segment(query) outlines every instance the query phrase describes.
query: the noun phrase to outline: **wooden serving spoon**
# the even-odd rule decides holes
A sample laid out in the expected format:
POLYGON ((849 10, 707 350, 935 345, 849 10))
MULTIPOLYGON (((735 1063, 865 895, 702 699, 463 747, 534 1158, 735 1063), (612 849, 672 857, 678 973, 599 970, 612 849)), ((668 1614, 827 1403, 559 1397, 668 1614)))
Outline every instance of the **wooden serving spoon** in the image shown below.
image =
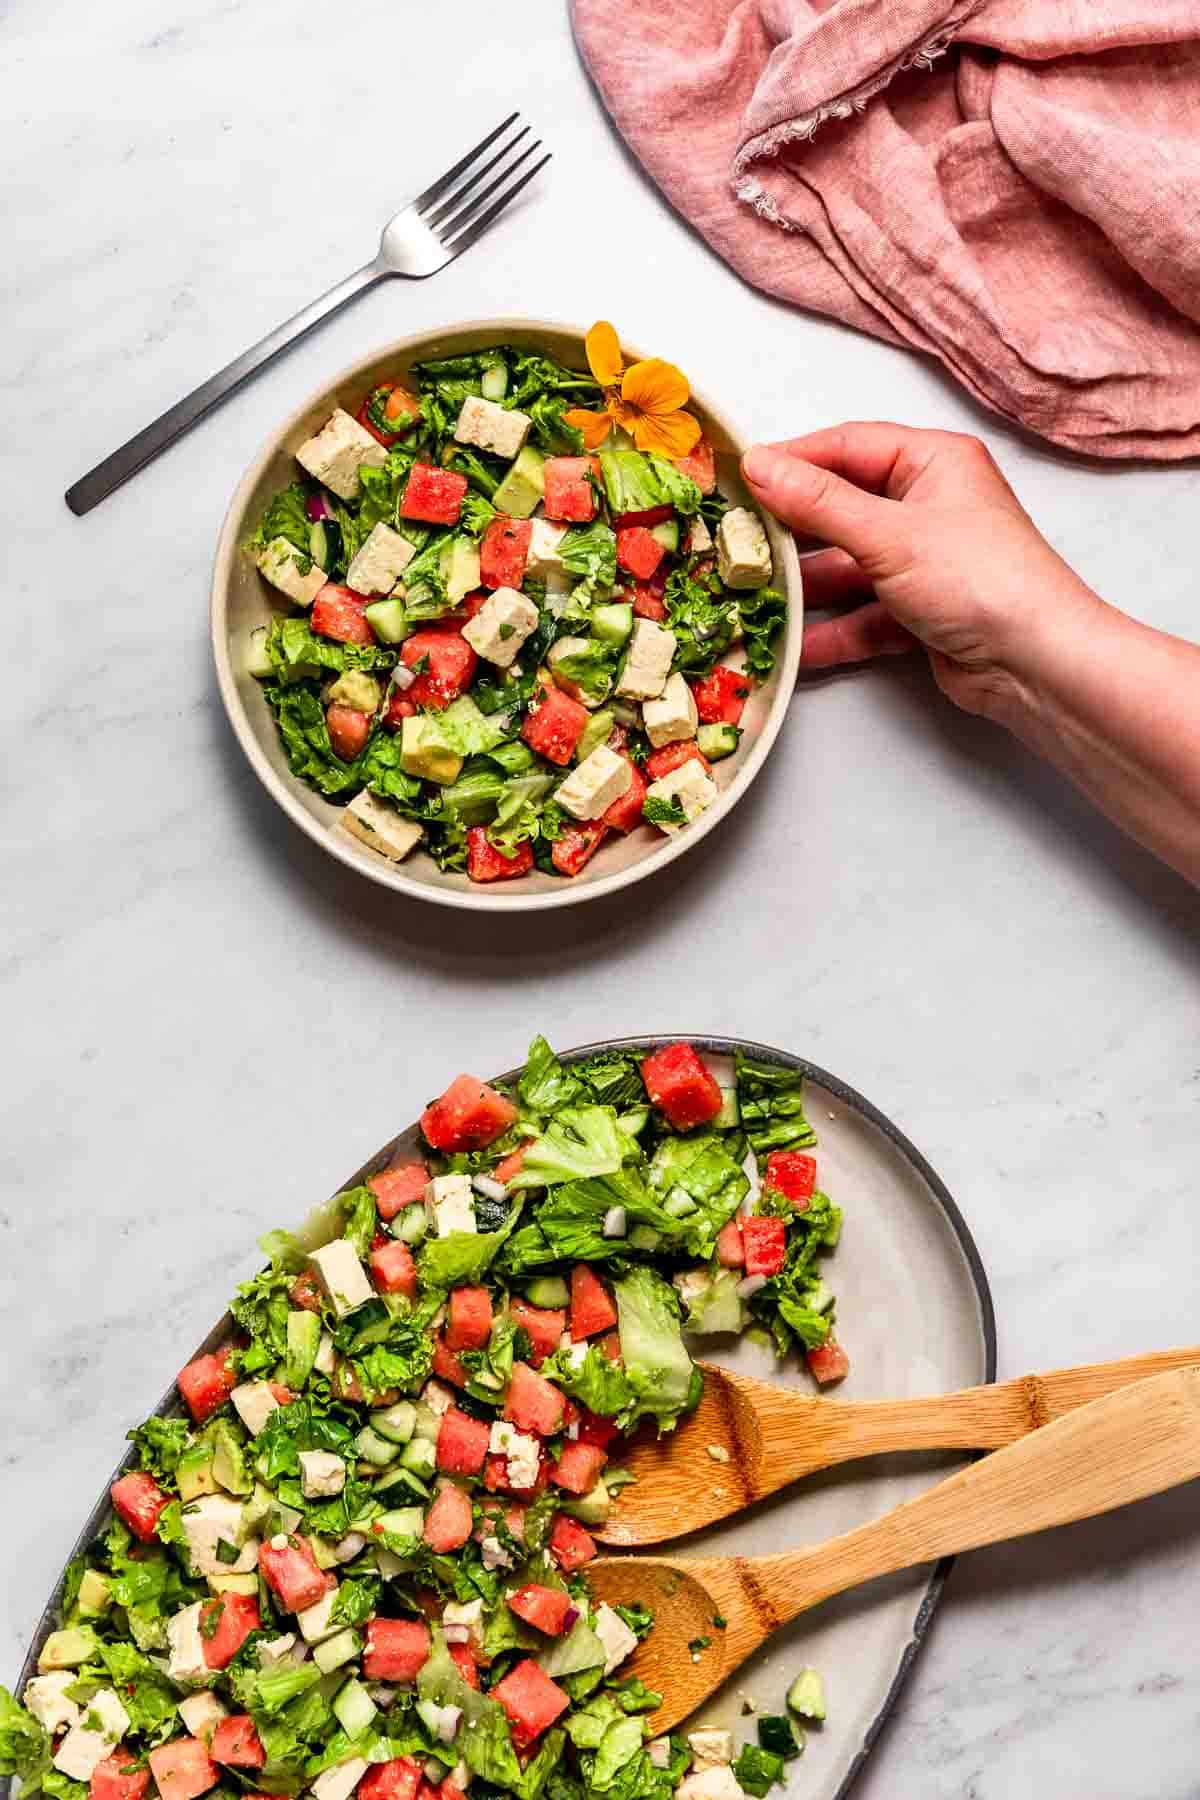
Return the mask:
POLYGON ((1200 1476, 1200 1367, 1157 1375, 1081 1407, 1034 1433, 972 1464, 867 1525, 809 1548, 758 1557, 665 1558, 636 1556, 598 1559, 586 1571, 594 1596, 613 1605, 643 1602, 655 1612, 655 1628, 622 1669, 666 1697, 649 1721, 654 1732, 663 1732, 694 1711, 776 1629, 827 1598, 879 1576, 973 1548, 1094 1516, 1200 1476), (709 1642, 701 1652, 691 1648, 699 1638, 709 1642))
POLYGON ((636 1440, 620 1458, 638 1480, 620 1493, 611 1518, 593 1534, 608 1545, 627 1547, 659 1543, 707 1527, 807 1475, 836 1464, 880 1453, 937 1449, 993 1449, 1009 1444, 1087 1403, 1160 1372, 1200 1365, 1200 1346, 1032 1376, 948 1394, 894 1401, 842 1402, 799 1393, 704 1363, 704 1394, 695 1412, 664 1438, 636 1440))

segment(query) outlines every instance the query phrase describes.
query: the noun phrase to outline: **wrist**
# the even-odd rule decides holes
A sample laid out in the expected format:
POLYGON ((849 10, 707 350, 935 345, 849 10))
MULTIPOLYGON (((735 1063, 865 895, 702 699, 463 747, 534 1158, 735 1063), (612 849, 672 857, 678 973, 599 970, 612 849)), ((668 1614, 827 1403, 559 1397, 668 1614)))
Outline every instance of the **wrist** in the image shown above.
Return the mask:
POLYGON ((1066 723, 1084 665, 1116 653, 1122 630, 1132 622, 1100 599, 1081 579, 1060 563, 1052 578, 1039 587, 1030 606, 1019 617, 1009 612, 1003 629, 997 632, 998 651, 993 681, 989 681, 983 709, 989 718, 1039 748, 1066 723))

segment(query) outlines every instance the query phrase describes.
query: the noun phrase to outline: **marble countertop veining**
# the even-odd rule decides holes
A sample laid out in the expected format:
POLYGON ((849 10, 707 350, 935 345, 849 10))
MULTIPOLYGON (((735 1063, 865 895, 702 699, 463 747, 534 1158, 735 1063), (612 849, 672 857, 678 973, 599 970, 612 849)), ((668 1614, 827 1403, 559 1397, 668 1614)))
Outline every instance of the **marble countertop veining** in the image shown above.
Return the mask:
MULTIPOLYGON (((762 438, 865 413, 983 432, 1052 540, 1108 597, 1154 623, 1195 637, 1197 469, 1085 468, 983 417, 929 364, 769 302, 741 285, 660 201, 612 134, 576 61, 559 0, 530 0, 503 20, 480 0, 422 8, 356 0, 333 15, 272 0, 126 0, 114 10, 12 0, 2 18, 4 466, 8 671, 3 719, 3 1194, 0 1289, 4 1566, 0 1674, 11 1681, 52 1578, 129 1425, 144 1415, 254 1259, 256 1233, 298 1214, 411 1115, 442 1074, 512 1064, 536 1027, 563 1043, 638 1029, 732 1032, 793 1046, 852 1081, 899 1120, 951 1185, 975 1230, 995 1287, 1003 1375, 1197 1340, 1200 898, 1108 829, 1063 785, 987 727, 951 712, 914 664, 802 691, 769 766, 734 819, 665 878, 627 899, 502 926, 395 900, 325 858, 266 801, 224 725, 207 647, 207 585, 215 537, 234 482, 269 429, 330 371, 393 335, 491 311, 613 317, 629 336, 673 356, 762 438), (377 290, 284 360, 97 512, 75 521, 60 499, 71 480, 226 359, 365 259, 394 205, 516 104, 556 153, 534 201, 435 281, 377 290)), ((965 1559, 859 1794, 1002 1800, 1031 1793, 1105 1800, 1180 1800, 1200 1794, 1200 1681, 1194 1651, 1200 1529, 1194 1489, 1071 1531, 965 1559)))

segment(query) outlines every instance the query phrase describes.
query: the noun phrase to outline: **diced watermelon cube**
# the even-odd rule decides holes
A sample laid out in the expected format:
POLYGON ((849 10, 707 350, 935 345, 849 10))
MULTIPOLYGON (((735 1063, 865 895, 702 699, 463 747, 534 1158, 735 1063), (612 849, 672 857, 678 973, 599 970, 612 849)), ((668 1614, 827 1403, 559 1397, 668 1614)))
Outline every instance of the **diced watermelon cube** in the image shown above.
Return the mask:
POLYGON ((599 847, 607 833, 607 825, 601 820, 593 823, 574 826, 564 830, 552 846, 551 859, 554 866, 564 876, 573 877, 579 873, 599 847))
POLYGON ((356 1800, 415 1800, 422 1778, 421 1765, 411 1757, 403 1756, 371 1765, 356 1788, 356 1800))
POLYGON ((654 575, 665 554, 665 546, 655 537, 650 529, 643 525, 631 525, 618 530, 616 536, 616 554, 618 565, 640 580, 647 581, 654 575))
POLYGON ((629 595, 635 615, 659 623, 666 622, 668 612, 664 598, 666 579, 665 569, 660 568, 652 577, 645 581, 634 579, 629 590, 629 595))
POLYGON ((441 1096, 427 1107, 421 1116, 421 1132, 433 1148, 449 1153, 463 1152, 484 1148, 510 1127, 516 1118, 516 1106, 494 1088, 470 1075, 464 1074, 455 1078, 441 1096))
POLYGON ((696 483, 702 494, 707 495, 714 491, 716 484, 715 455, 714 446, 702 435, 692 450, 686 457, 673 460, 677 469, 696 483))
POLYGON ((402 385, 385 383, 376 388, 364 400, 355 415, 358 422, 387 449, 404 436, 420 413, 420 400, 402 385), (371 415, 372 401, 379 401, 384 425, 391 429, 384 429, 377 425, 371 415))
POLYGON ((721 1089, 690 1044, 678 1042, 655 1052, 641 1063, 641 1071, 650 1099, 676 1130, 685 1130, 715 1118, 722 1108, 721 1089))
POLYGON ((371 1272, 377 1291, 387 1294, 401 1294, 410 1299, 415 1298, 417 1287, 417 1275, 412 1255, 407 1245, 396 1240, 372 1249, 369 1260, 371 1272))
POLYGON ((805 1210, 815 1188, 817 1166, 815 1157, 798 1151, 773 1151, 768 1156, 762 1185, 781 1194, 792 1202, 800 1210, 805 1210))
POLYGON ((315 1604, 326 1591, 328 1583, 326 1575, 317 1565, 307 1541, 301 1537, 291 1536, 283 1547, 276 1547, 273 1540, 261 1542, 258 1569, 285 1612, 299 1612, 315 1604))
POLYGON ((552 763, 563 767, 570 762, 590 716, 585 706, 557 687, 541 688, 523 722, 521 736, 528 746, 552 763))
POLYGON ((461 1547, 470 1538, 473 1520, 471 1500, 468 1495, 451 1483, 446 1483, 439 1490, 425 1518, 423 1530, 424 1541, 438 1554, 446 1554, 461 1547))
POLYGON ((564 1589, 554 1589, 532 1582, 518 1590, 508 1601, 510 1610, 525 1622, 549 1636, 558 1636, 563 1633, 568 1615, 572 1610, 572 1599, 564 1589))
POLYGON ((434 524, 451 525, 457 523, 468 486, 466 477, 454 471, 415 461, 411 470, 400 505, 400 517, 434 524))
POLYGON ((481 580, 487 588, 509 587, 520 590, 524 578, 533 525, 530 519, 513 519, 498 515, 488 525, 480 544, 480 560, 481 580))
POLYGON ((216 1785, 220 1778, 220 1770, 212 1760, 204 1743, 193 1737, 179 1738, 150 1751, 148 1758, 150 1769, 162 1800, 193 1800, 216 1785))
POLYGON ((493 1697, 499 1700, 510 1720, 514 1743, 522 1748, 531 1745, 570 1705, 567 1694, 553 1682, 532 1659, 526 1658, 516 1665, 492 1690, 493 1697))
POLYGON ((614 525, 617 531, 631 527, 639 526, 650 527, 667 521, 672 517, 673 509, 671 505, 665 504, 641 511, 629 512, 617 515, 614 520, 614 525))
POLYGON ((479 1690, 480 1684, 477 1659, 470 1643, 458 1642, 447 1645, 448 1653, 463 1679, 471 1689, 479 1690))
POLYGON ((673 742, 649 753, 645 759, 644 770, 648 781, 655 781, 690 760, 697 760, 706 772, 711 772, 711 766, 693 739, 673 742))
POLYGON ((411 716, 419 707, 440 712, 468 689, 477 666, 476 652, 457 629, 430 627, 413 632, 401 645, 400 657, 406 667, 420 670, 412 684, 405 690, 395 689, 384 721, 391 729, 401 728, 404 717, 411 716))
POLYGON ((599 1339, 596 1347, 607 1360, 616 1363, 622 1361, 622 1353, 619 1332, 615 1330, 599 1339))
POLYGON ((447 1344, 453 1351, 482 1349, 488 1342, 493 1328, 493 1308, 490 1293, 486 1287, 468 1285, 453 1290, 449 1296, 448 1318, 444 1336, 447 1344))
POLYGON ((467 830, 467 872, 469 879, 480 884, 522 877, 533 867, 532 845, 527 841, 519 844, 511 858, 490 842, 485 826, 474 826, 467 830))
POLYGON ((849 1358, 843 1347, 833 1338, 829 1337, 824 1344, 806 1353, 806 1362, 814 1378, 822 1387, 843 1379, 849 1372, 849 1358))
POLYGON ((549 1549, 555 1561, 564 1573, 569 1573, 581 1567, 597 1554, 597 1545, 585 1528, 566 1514, 560 1514, 555 1520, 549 1540, 549 1549))
POLYGON ((262 1768, 266 1762, 265 1752, 252 1718, 247 1714, 236 1714, 221 1720, 214 1733, 209 1748, 212 1760, 223 1765, 245 1768, 262 1768))
POLYGON ((553 1436, 561 1427, 563 1415, 563 1394, 526 1363, 515 1362, 503 1410, 504 1418, 515 1424, 520 1432, 534 1432, 543 1437, 553 1436))
POLYGON ((502 1455, 488 1455, 484 1470, 484 1485, 489 1493, 500 1493, 511 1496, 516 1495, 528 1500, 544 1492, 549 1483, 549 1466, 544 1458, 539 1458, 536 1477, 532 1483, 517 1484, 513 1478, 509 1459, 502 1455))
POLYGON ((271 1379, 267 1384, 278 1405, 284 1407, 292 1403, 296 1396, 291 1391, 285 1384, 271 1379))
POLYGON ((747 1217, 742 1222, 746 1274, 773 1276, 783 1269, 786 1253, 786 1228, 783 1220, 769 1217, 747 1217))
POLYGON ((589 1265, 581 1262, 574 1265, 571 1275, 570 1325, 572 1340, 577 1342, 610 1329, 617 1324, 618 1314, 613 1300, 602 1282, 589 1265))
POLYGON ((129 1750, 122 1744, 118 1744, 112 1752, 94 1768, 89 1783, 89 1800, 142 1800, 150 1783, 150 1770, 131 1767, 137 1760, 137 1753, 129 1750))
POLYGON ((423 1201, 429 1173, 424 1162, 411 1162, 384 1170, 368 1178, 367 1185, 375 1195, 377 1211, 382 1219, 389 1221, 408 1205, 423 1201))
POLYGON ((110 1497, 114 1510, 120 1519, 141 1542, 154 1541, 157 1521, 170 1499, 149 1474, 141 1471, 133 1471, 119 1478, 110 1485, 110 1497))
POLYGON ((370 734, 371 720, 369 715, 358 710, 334 703, 326 707, 326 725, 334 755, 344 762, 353 762, 362 751, 370 734))
POLYGON ((530 1359, 535 1368, 556 1350, 566 1326, 566 1310, 539 1308, 521 1298, 514 1298, 511 1303, 510 1314, 514 1324, 525 1330, 531 1341, 530 1359))
POLYGON ((705 677, 690 684, 700 721, 707 723, 725 722, 739 724, 746 703, 753 689, 753 680, 744 672, 719 664, 705 677))
POLYGON ((322 1291, 316 1277, 308 1270, 299 1273, 289 1287, 288 1295, 292 1307, 317 1313, 321 1312, 323 1303, 322 1291))
POLYGON ((213 1353, 200 1356, 186 1366, 177 1376, 177 1383, 195 1422, 202 1425, 219 1409, 237 1384, 239 1377, 227 1366, 233 1348, 230 1344, 213 1353))
POLYGON ((469 1416, 456 1407, 451 1407, 442 1415, 436 1446, 437 1465, 443 1472, 476 1475, 482 1468, 487 1454, 490 1434, 488 1425, 469 1416))
POLYGON ((550 1477, 554 1484, 580 1496, 590 1491, 607 1460, 607 1453, 598 1446, 578 1441, 565 1443, 556 1463, 552 1465, 550 1477))
POLYGON ((469 1371, 446 1343, 442 1334, 437 1334, 434 1339, 434 1348, 432 1364, 433 1373, 441 1379, 459 1387, 466 1387, 470 1378, 469 1371))
POLYGON ((744 1266, 745 1256, 740 1220, 735 1218, 728 1221, 720 1230, 717 1240, 717 1253, 720 1266, 727 1268, 740 1268, 744 1266))
POLYGON ((228 1592, 205 1604, 201 1616, 205 1663, 209 1669, 224 1669, 236 1654, 250 1633, 259 1629, 261 1621, 256 1596, 228 1592))
POLYGON ((595 515, 596 499, 590 478, 600 479, 600 462, 596 456, 559 456, 546 459, 543 470, 545 485, 543 507, 546 518, 559 521, 590 522, 595 515))
POLYGON ((580 1406, 577 1439, 581 1443, 595 1445, 606 1450, 611 1442, 621 1434, 619 1428, 612 1419, 592 1413, 588 1408, 580 1406))
POLYGON ((313 604, 310 617, 311 627, 314 633, 348 644, 369 645, 376 643, 374 632, 363 611, 369 600, 346 586, 329 582, 319 590, 313 604))
POLYGON ((635 828, 642 820, 645 797, 648 784, 640 768, 625 756, 630 765, 632 776, 629 788, 603 814, 600 822, 609 828, 626 834, 635 828))
POLYGON ((521 1145, 502 1160, 492 1172, 494 1179, 504 1184, 509 1183, 522 1168, 532 1140, 521 1145))
POLYGON ((367 1622, 365 1632, 365 1646, 362 1659, 363 1673, 368 1680, 399 1683, 413 1680, 428 1659, 431 1647, 430 1626, 422 1619, 393 1619, 376 1616, 367 1622))

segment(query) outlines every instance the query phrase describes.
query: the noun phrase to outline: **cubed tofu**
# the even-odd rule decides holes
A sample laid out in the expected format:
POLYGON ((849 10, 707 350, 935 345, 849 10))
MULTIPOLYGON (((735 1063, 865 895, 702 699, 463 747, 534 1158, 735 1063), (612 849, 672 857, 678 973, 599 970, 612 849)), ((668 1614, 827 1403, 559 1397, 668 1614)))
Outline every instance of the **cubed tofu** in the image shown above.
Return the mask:
POLYGON ((692 521, 689 529, 686 548, 689 555, 694 556, 712 550, 713 540, 705 520, 698 514, 692 521))
POLYGON ((464 1174, 452 1174, 435 1177, 427 1185, 425 1191, 425 1204, 429 1225, 437 1237, 445 1237, 455 1232, 475 1233, 477 1229, 473 1194, 470 1177, 464 1174))
POLYGON ((653 801, 675 806, 676 817, 668 820, 656 818, 652 821, 658 829, 670 834, 699 817, 718 798, 718 787, 696 758, 691 759, 648 785, 645 800, 647 804, 653 801))
POLYGON ((677 1800, 745 1800, 745 1794, 729 1765, 714 1765, 690 1774, 683 1779, 676 1790, 677 1800))
POLYGON ((498 667, 507 668, 513 664, 522 646, 538 624, 538 609, 527 596, 510 587, 502 587, 495 590, 478 612, 462 629, 462 635, 480 657, 498 667))
POLYGON ((259 551, 256 559, 258 568, 268 582, 296 604, 308 608, 328 579, 326 572, 299 551, 287 538, 280 536, 271 540, 259 551))
POLYGON ((333 1497, 341 1493, 346 1481, 346 1466, 343 1458, 331 1451, 300 1451, 299 1456, 302 1491, 305 1497, 311 1499, 333 1497))
POLYGON ((359 467, 363 465, 382 467, 386 460, 386 450, 349 414, 339 407, 319 433, 304 442, 296 452, 296 459, 306 471, 346 502, 356 500, 360 493, 359 467))
POLYGON ((166 1629, 169 1649, 168 1674, 173 1682, 206 1681, 208 1674, 200 1625, 203 1602, 196 1602, 176 1612, 168 1621, 166 1629))
POLYGON ((27 1683, 22 1696, 23 1702, 29 1712, 52 1734, 77 1724, 82 1716, 80 1705, 68 1697, 66 1692, 77 1680, 76 1671, 59 1671, 34 1677, 27 1683))
POLYGON ((309 1261, 339 1317, 343 1317, 373 1297, 374 1292, 353 1245, 346 1239, 336 1239, 310 1254, 309 1261))
POLYGON ((381 522, 376 524, 349 564, 346 577, 347 585, 361 595, 383 595, 391 592, 404 569, 415 554, 414 546, 390 526, 381 522))
POLYGON ((331 1333, 323 1332, 320 1339, 314 1363, 314 1368, 317 1372, 327 1376, 332 1375, 336 1366, 336 1348, 331 1333))
POLYGON ((348 1800, 367 1770, 368 1765, 364 1758, 354 1757, 324 1770, 311 1782, 311 1792, 316 1800, 348 1800))
POLYGON ((390 806, 365 789, 341 812, 340 827, 368 847, 393 863, 402 860, 423 840, 423 828, 419 823, 402 817, 390 806))
POLYGON ((562 577, 568 574, 560 553, 561 545, 567 531, 567 526, 537 516, 532 522, 532 530, 526 561, 526 575, 547 582, 553 577, 562 577))
POLYGON ((611 1674, 636 1649, 638 1640, 636 1635, 606 1602, 602 1602, 593 1614, 592 1627, 605 1650, 605 1675, 611 1674))
POLYGON ((661 694, 666 684, 677 643, 673 632, 651 620, 637 618, 634 624, 624 664, 616 685, 617 695, 642 701, 655 698, 661 694))
POLYGON ((560 806, 574 817, 584 821, 598 818, 627 791, 633 781, 633 771, 629 762, 605 745, 600 745, 572 770, 556 791, 554 797, 560 806))
POLYGON ((772 567, 771 552, 763 523, 757 514, 745 508, 733 508, 724 515, 719 523, 716 538, 718 572, 725 585, 735 590, 752 589, 765 585, 771 579, 772 567))
POLYGON ((181 1516, 182 1527, 187 1540, 192 1566, 198 1574, 209 1575, 247 1572, 257 1566, 257 1539, 246 1540, 242 1506, 236 1501, 221 1495, 207 1495, 185 1507, 181 1516), (236 1561, 225 1561, 218 1552, 222 1542, 239 1550, 236 1561))
POLYGON ((243 1424, 252 1437, 256 1437, 264 1428, 271 1415, 279 1405, 269 1385, 264 1380, 241 1384, 232 1390, 230 1398, 243 1424))
POLYGON ((644 727, 652 745, 659 747, 668 743, 689 739, 696 735, 698 720, 697 706, 690 687, 681 673, 675 672, 669 676, 660 696, 643 702, 642 710, 644 727))
POLYGON ((227 1709, 211 1691, 206 1690, 188 1695, 178 1703, 178 1711, 189 1734, 207 1743, 216 1728, 227 1715, 227 1709))
POLYGON ((425 1385, 419 1396, 420 1401, 439 1417, 443 1416, 455 1403, 455 1398, 451 1389, 435 1378, 431 1378, 425 1385))
POLYGON ((734 1750, 733 1733, 725 1729, 707 1729, 689 1733, 687 1739, 693 1760, 693 1768, 697 1771, 705 1767, 727 1765, 733 1762, 734 1750))
POLYGON ((523 447, 530 431, 532 421, 529 416, 515 409, 507 409, 482 397, 470 395, 464 399, 454 431, 455 439, 460 443, 474 446, 506 460, 514 459, 523 447))
POLYGON ((67 1732, 52 1759, 55 1768, 77 1781, 89 1782, 96 1767, 106 1758, 130 1726, 130 1715, 113 1690, 101 1688, 91 1697, 83 1711, 83 1722, 72 1726, 67 1732))
POLYGON ((343 1629, 343 1621, 331 1622, 330 1616, 339 1590, 334 1584, 316 1603, 296 1614, 302 1636, 309 1645, 320 1643, 343 1629))

